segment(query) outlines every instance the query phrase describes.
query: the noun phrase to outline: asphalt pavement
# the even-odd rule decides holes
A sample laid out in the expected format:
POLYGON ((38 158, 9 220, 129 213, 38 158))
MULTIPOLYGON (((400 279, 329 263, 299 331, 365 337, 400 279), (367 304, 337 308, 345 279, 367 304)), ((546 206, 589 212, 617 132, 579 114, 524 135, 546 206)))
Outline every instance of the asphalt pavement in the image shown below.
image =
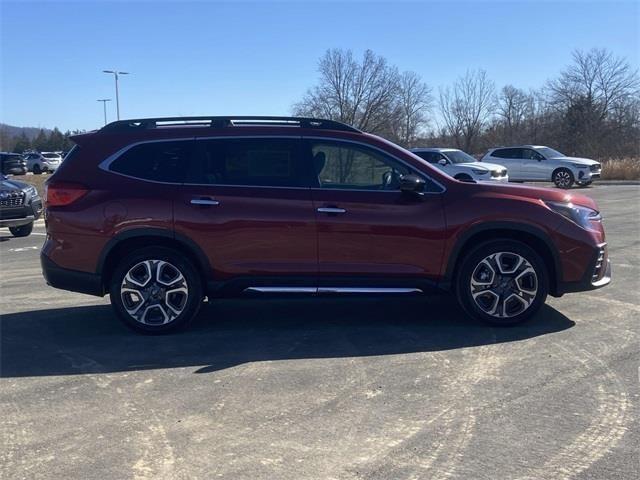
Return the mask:
POLYGON ((552 299, 532 321, 514 328, 494 328, 466 319, 450 297, 245 299, 221 300, 206 306, 188 332, 171 336, 148 337, 135 334, 117 322, 107 300, 61 291, 46 286, 39 268, 39 249, 44 240, 44 225, 39 222, 30 238, 12 238, 6 228, 0 231, 0 479, 359 479, 637 479, 640 463, 639 396, 640 246, 640 185, 598 185, 579 191, 596 199, 603 213, 615 278, 608 288, 552 299))

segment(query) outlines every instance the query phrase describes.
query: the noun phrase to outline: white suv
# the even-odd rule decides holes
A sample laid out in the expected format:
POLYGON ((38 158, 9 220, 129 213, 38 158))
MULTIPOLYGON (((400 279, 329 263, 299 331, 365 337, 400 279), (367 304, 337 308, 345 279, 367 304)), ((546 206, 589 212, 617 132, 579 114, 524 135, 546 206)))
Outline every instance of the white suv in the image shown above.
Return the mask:
POLYGON ((503 165, 486 163, 481 163, 470 155, 458 149, 446 148, 413 148, 411 152, 458 180, 465 181, 475 180, 477 181, 488 180, 506 182, 509 180, 507 169, 503 165))
POLYGON ((557 187, 567 189, 575 183, 580 186, 586 186, 592 183, 593 179, 601 177, 601 165, 596 161, 590 159, 566 156, 560 152, 545 146, 524 145, 526 146, 490 149, 480 162, 499 162, 507 167, 511 181, 553 181, 557 187))
POLYGON ((52 152, 43 152, 41 153, 30 153, 25 156, 25 160, 27 161, 27 168, 35 174, 40 174, 44 172, 53 172, 58 168, 62 161, 62 157, 60 154, 52 152))

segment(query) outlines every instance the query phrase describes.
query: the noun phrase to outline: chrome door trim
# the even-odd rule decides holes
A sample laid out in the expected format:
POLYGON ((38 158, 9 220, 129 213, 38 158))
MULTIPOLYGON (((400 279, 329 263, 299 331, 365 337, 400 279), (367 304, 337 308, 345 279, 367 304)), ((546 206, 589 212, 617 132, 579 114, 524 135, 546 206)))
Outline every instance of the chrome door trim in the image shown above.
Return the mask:
POLYGON ((272 293, 288 293, 325 294, 338 293, 361 294, 371 294, 375 293, 392 294, 424 293, 422 289, 417 288, 379 287, 295 287, 255 286, 244 288, 243 292, 272 293))
POLYGON ((205 199, 195 198, 190 200, 190 204, 194 205, 209 206, 215 206, 220 205, 220 202, 216 200, 212 199, 205 199))
POLYGON ((317 293, 317 287, 267 287, 269 286, 261 287, 256 286, 254 287, 248 287, 243 290, 245 292, 273 293, 308 293, 312 294, 317 293))
POLYGON ((316 211, 320 213, 335 214, 341 214, 346 213, 346 209, 334 207, 321 207, 316 209, 316 211))
POLYGON ((381 293, 390 294, 424 293, 420 288, 399 288, 377 287, 318 287, 318 293, 341 293, 364 294, 381 293))

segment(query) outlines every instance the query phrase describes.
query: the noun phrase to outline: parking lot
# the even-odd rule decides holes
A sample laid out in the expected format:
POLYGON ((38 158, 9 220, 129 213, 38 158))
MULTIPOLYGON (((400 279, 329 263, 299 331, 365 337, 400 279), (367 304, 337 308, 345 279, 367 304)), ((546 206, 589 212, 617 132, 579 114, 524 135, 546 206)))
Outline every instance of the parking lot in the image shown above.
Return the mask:
POLYGON ((205 307, 189 331, 175 336, 146 337, 132 333, 115 319, 107 300, 56 290, 45 285, 39 267, 39 248, 44 239, 44 224, 40 221, 29 238, 12 238, 7 230, 0 231, 0 476, 4 479, 33 478, 166 479, 358 479, 490 479, 637 478, 639 445, 638 412, 640 285, 640 185, 599 185, 579 191, 596 199, 604 215, 615 279, 607 289, 551 299, 534 320, 516 328, 493 328, 468 320, 448 297, 243 299, 217 301, 205 307))

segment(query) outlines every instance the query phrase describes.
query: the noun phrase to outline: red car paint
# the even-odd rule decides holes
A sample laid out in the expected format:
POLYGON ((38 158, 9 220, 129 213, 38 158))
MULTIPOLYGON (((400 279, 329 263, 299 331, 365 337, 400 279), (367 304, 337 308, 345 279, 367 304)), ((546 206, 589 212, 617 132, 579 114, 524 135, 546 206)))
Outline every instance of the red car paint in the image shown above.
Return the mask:
POLYGON ((320 128, 257 126, 212 128, 188 127, 132 130, 120 132, 100 131, 73 137, 79 147, 60 167, 48 182, 48 188, 76 183, 88 191, 65 206, 49 205, 46 212, 47 239, 42 251, 44 269, 64 273, 64 280, 52 280, 53 274, 46 275, 53 286, 99 295, 105 295, 114 263, 131 245, 176 244, 195 260, 210 292, 218 292, 246 277, 255 283, 273 279, 285 285, 299 278, 318 284, 342 281, 346 286, 365 278, 391 285, 423 280, 449 290, 459 260, 477 239, 510 235, 546 250, 542 254, 549 263, 552 295, 597 287, 590 284, 593 253, 606 241, 601 223, 583 229, 547 207, 544 201, 570 202, 597 210, 595 203, 587 197, 556 189, 488 183, 465 183, 454 180, 410 152, 374 135, 320 128), (349 191, 325 189, 310 185, 306 188, 203 185, 156 182, 123 176, 98 167, 103 161, 125 147, 140 142, 189 138, 195 141, 211 138, 281 137, 346 141, 370 146, 400 160, 441 186, 442 192, 425 195, 419 202, 397 191, 349 191), (221 203, 219 209, 190 204, 193 198, 212 198, 221 203), (327 207, 346 209, 347 215, 322 214, 316 209, 327 207))

